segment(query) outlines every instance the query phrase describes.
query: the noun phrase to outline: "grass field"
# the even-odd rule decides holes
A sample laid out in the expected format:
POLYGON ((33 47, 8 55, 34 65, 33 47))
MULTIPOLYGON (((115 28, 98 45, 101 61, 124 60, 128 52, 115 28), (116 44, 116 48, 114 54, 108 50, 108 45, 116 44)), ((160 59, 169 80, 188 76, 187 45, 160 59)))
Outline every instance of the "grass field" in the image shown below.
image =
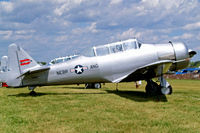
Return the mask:
POLYGON ((61 86, 41 87, 36 89, 38 96, 30 96, 27 88, 15 89, 0 88, 0 132, 2 133, 6 132, 10 133, 35 132, 53 132, 90 133, 98 132, 99 133, 104 132, 108 133, 123 132, 171 132, 184 133, 193 132, 200 132, 200 81, 194 80, 169 80, 174 89, 174 93, 172 95, 160 97, 146 98, 144 91, 145 83, 138 89, 136 89, 134 83, 123 83, 119 84, 119 91, 115 92, 115 84, 107 84, 101 89, 83 89, 83 86, 61 86))

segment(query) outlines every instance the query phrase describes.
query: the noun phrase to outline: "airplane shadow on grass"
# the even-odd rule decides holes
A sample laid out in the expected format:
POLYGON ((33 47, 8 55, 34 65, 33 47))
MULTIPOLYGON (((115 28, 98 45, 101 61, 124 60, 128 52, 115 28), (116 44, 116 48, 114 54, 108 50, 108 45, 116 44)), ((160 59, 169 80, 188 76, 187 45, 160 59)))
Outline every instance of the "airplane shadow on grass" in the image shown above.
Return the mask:
POLYGON ((62 87, 60 88, 71 89, 85 89, 85 87, 69 87, 65 86, 67 87, 62 87))
POLYGON ((149 101, 160 102, 166 102, 168 101, 165 95, 161 95, 152 97, 147 97, 145 92, 137 91, 126 91, 118 90, 120 91, 112 90, 105 90, 105 92, 91 93, 86 92, 84 93, 85 92, 77 93, 52 93, 38 92, 34 93, 36 94, 26 93, 21 93, 13 95, 9 95, 7 96, 23 97, 36 97, 48 95, 56 95, 54 96, 63 95, 88 95, 93 94, 91 95, 97 94, 102 95, 111 94, 115 94, 121 97, 132 100, 138 102, 145 102, 149 101))
POLYGON ((165 95, 161 95, 157 96, 148 97, 145 92, 137 91, 125 91, 117 90, 119 91, 113 90, 106 90, 108 93, 112 93, 124 98, 139 102, 155 101, 156 102, 166 102, 168 101, 165 95))
POLYGON ((63 95, 80 95, 85 94, 83 95, 92 94, 108 94, 103 92, 101 93, 50 93, 36 92, 35 94, 27 93, 21 93, 12 95, 8 95, 8 96, 21 97, 36 97, 48 95, 52 95, 56 96, 63 95))

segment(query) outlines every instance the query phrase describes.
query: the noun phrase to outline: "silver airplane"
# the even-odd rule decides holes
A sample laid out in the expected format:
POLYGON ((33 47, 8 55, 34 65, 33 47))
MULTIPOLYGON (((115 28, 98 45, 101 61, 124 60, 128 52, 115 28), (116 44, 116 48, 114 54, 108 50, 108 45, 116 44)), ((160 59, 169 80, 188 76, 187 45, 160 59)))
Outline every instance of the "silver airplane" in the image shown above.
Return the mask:
POLYGON ((8 70, 8 56, 3 56, 1 59, 1 63, 0 72, 7 72, 8 70))
POLYGON ((0 74, 0 79, 7 83, 8 87, 28 87, 32 93, 37 86, 63 85, 76 84, 87 84, 86 88, 87 87, 101 88, 101 83, 115 83, 136 81, 143 80, 147 81, 146 89, 146 93, 151 96, 156 95, 164 94, 164 95, 172 93, 172 88, 170 84, 164 79, 163 75, 170 71, 176 71, 184 68, 188 66, 191 57, 193 57, 196 53, 195 51, 189 50, 185 44, 181 43, 174 43, 170 42, 165 44, 144 44, 139 42, 135 39, 128 39, 130 40, 121 41, 100 46, 96 46, 92 48, 90 52, 90 56, 79 56, 76 58, 61 63, 44 66, 40 65, 29 55, 20 47, 15 44, 11 44, 8 49, 8 71, 0 74), (157 77, 160 83, 158 84, 151 79, 157 77))
MULTIPOLYGON (((3 56, 1 59, 0 72, 0 76, 1 74, 8 71, 8 57, 7 56, 3 56)), ((5 80, 1 79, 1 75, 0 78, 0 86, 3 87, 7 87, 7 84, 3 81, 5 80)))

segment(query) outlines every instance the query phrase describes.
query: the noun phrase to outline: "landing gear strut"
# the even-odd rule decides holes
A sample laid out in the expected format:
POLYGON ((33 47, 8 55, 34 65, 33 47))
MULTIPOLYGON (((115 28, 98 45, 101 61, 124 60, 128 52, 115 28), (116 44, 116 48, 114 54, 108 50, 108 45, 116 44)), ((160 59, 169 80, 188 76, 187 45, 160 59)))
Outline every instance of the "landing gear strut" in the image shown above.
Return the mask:
POLYGON ((172 86, 165 80, 163 76, 162 76, 158 78, 160 82, 161 89, 161 93, 165 95, 168 95, 166 94, 171 95, 172 93, 172 86))
POLYGON ((165 80, 163 76, 159 77, 158 79, 160 83, 160 85, 159 85, 151 79, 149 80, 147 80, 147 84, 145 90, 146 88, 146 94, 149 96, 164 95, 168 95, 172 94, 172 88, 170 84, 165 80))

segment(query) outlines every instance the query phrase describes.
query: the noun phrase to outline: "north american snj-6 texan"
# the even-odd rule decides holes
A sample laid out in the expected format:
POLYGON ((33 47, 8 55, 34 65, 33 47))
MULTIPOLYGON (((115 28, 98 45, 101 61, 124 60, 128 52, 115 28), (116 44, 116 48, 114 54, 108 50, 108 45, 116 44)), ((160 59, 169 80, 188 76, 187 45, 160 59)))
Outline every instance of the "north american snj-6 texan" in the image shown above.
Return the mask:
POLYGON ((3 60, 7 60, 7 69, 1 72, 0 76, 1 82, 5 83, 10 87, 27 87, 33 92, 37 86, 61 85, 78 84, 87 84, 87 86, 95 88, 100 88, 102 83, 115 83, 136 81, 143 80, 147 80, 146 91, 148 95, 172 94, 172 88, 170 84, 164 79, 163 75, 171 71, 176 71, 184 68, 188 66, 191 57, 193 57, 197 52, 188 49, 184 43, 174 43, 170 42, 165 44, 146 44, 138 42, 136 39, 128 39, 130 40, 121 41, 104 45, 98 46, 93 47, 90 52, 90 56, 78 56, 74 58, 71 58, 61 63, 53 63, 49 65, 44 66, 40 65, 29 55, 20 47, 15 44, 11 44, 8 49, 8 58, 4 58, 3 60), (156 77, 158 78, 159 84, 151 79, 156 77))

